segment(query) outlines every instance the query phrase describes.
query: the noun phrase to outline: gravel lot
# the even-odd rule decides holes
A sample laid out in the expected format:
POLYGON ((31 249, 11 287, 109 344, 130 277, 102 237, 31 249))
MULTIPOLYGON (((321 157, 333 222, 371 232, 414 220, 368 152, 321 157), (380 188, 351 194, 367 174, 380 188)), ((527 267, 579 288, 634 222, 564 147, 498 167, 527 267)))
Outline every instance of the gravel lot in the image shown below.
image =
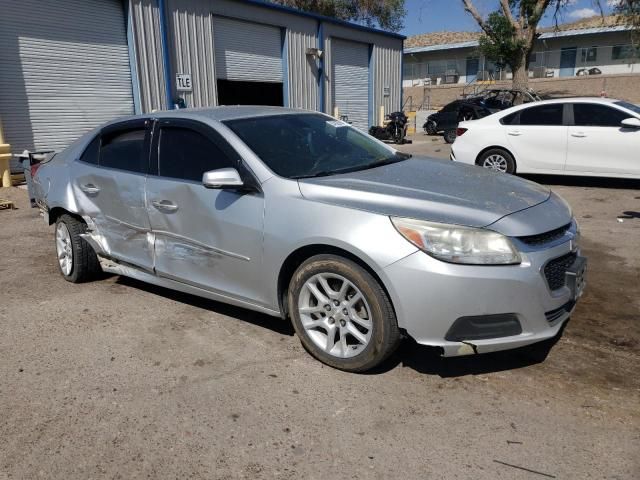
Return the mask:
MULTIPOLYGON (((0 198, 14 199, 19 209, 0 212, 0 299, 0 479, 179 478, 325 478, 640 479, 640 183, 550 177, 534 179, 550 186, 570 202, 582 226, 584 250, 590 261, 587 292, 563 334, 544 358, 527 350, 461 359, 442 359, 408 341, 382 369, 367 375, 352 375, 324 367, 304 352, 288 323, 267 316, 113 276, 78 286, 65 282, 57 272, 52 231, 28 204, 24 189, 0 189, 0 198)), ((448 157, 448 147, 440 140, 418 135, 407 150, 448 157)))

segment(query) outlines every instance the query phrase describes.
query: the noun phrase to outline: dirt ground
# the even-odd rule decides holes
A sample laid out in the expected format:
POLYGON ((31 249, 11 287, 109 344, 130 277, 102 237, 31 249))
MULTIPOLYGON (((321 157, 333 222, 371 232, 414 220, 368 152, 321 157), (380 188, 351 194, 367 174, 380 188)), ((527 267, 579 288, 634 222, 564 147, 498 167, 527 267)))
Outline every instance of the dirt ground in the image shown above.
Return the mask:
MULTIPOLYGON (((0 479, 275 478, 540 479, 639 479, 640 470, 640 182, 549 177, 534 179, 550 186, 570 202, 582 227, 584 251, 589 258, 588 289, 562 335, 544 357, 526 350, 457 359, 443 359, 407 341, 384 367, 368 375, 347 374, 321 365, 303 350, 288 323, 252 312, 114 276, 79 286, 65 282, 57 271, 52 230, 28 204, 24 189, 0 189, 0 197, 13 199, 19 209, 0 212, 0 479)), ((440 141, 418 135, 408 150, 447 157, 449 148, 440 141)))

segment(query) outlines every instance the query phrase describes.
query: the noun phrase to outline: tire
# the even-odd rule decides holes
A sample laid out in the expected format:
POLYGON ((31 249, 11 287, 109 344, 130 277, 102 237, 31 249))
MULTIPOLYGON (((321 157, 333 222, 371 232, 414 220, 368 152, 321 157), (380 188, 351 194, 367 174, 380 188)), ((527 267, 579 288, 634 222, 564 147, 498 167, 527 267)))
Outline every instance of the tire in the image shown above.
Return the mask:
POLYGON ((435 135, 437 132, 437 126, 435 122, 431 120, 428 120, 424 125, 424 129, 428 136, 429 135, 435 135))
POLYGON ((87 227, 85 223, 72 216, 67 214, 63 214, 56 220, 55 235, 56 251, 59 270, 64 279, 73 283, 82 283, 96 278, 101 271, 101 268, 97 257, 92 247, 79 236, 87 231, 87 227), (66 264, 61 257, 61 254, 65 256, 66 264))
POLYGON ((364 372, 380 364, 392 354, 399 344, 401 337, 395 314, 388 296, 377 280, 361 266, 340 256, 324 254, 309 258, 295 272, 289 285, 288 306, 294 328, 304 348, 318 360, 334 368, 351 372, 364 372), (362 298, 349 306, 357 297, 358 292, 362 298), (352 334, 354 329, 360 333, 356 336, 352 334), (329 340, 331 331, 334 341, 329 340), (313 293, 314 286, 318 293, 313 293), (341 296, 340 289, 345 290, 341 296))
POLYGON ((483 153, 478 159, 476 163, 478 165, 488 169, 505 173, 515 174, 516 170, 516 163, 514 157, 506 150, 499 148, 492 148, 483 153))
POLYGON ((446 143, 450 144, 454 143, 454 142, 456 138, 456 130, 454 129, 449 129, 444 132, 443 137, 446 143))

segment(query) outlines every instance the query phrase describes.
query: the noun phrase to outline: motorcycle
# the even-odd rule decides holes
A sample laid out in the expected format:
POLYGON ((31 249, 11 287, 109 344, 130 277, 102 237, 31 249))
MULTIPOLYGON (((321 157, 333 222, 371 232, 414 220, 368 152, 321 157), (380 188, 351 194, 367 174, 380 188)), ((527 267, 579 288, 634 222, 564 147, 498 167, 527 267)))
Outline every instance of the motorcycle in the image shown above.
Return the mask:
POLYGON ((408 117, 402 112, 394 112, 385 116, 385 127, 374 126, 370 127, 369 132, 370 135, 382 141, 391 141, 397 144, 402 144, 406 142, 405 140, 408 123, 408 117))

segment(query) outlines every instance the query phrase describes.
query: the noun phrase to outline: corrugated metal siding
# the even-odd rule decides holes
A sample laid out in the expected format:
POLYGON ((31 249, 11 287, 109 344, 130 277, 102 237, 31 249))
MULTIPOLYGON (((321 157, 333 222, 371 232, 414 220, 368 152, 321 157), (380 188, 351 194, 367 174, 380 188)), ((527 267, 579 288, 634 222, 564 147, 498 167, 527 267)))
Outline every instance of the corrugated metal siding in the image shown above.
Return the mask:
POLYGON ((0 86, 0 116, 3 121, 6 138, 14 152, 26 149, 62 149, 85 132, 114 117, 133 113, 132 87, 123 6, 118 0, 66 0, 63 9, 56 0, 0 0, 0 86))
POLYGON ((149 112, 166 108, 166 92, 162 59, 162 46, 160 34, 160 20, 157 0, 130 0, 131 6, 136 61, 141 101, 141 112, 149 112))
POLYGON ((189 107, 217 106, 217 96, 214 54, 213 16, 205 1, 192 2, 173 2, 169 10, 170 22, 170 39, 173 51, 180 53, 172 56, 174 61, 172 66, 174 73, 182 73, 191 74, 193 92, 175 92, 179 96, 184 98, 189 107))
POLYGON ((402 81, 401 74, 402 44, 400 40, 397 47, 374 45, 373 51, 374 85, 373 83, 374 95, 374 124, 380 124, 379 111, 379 107, 384 105, 384 110, 386 114, 401 110, 401 103, 402 81), (384 87, 389 87, 389 96, 384 97, 384 87))
POLYGON ((331 67, 333 44, 338 39, 349 40, 366 43, 373 45, 373 98, 374 104, 372 109, 374 113, 371 123, 378 124, 379 106, 384 104, 386 113, 401 109, 401 69, 402 39, 390 37, 372 32, 367 32, 329 23, 324 23, 325 72, 325 111, 333 114, 332 81, 331 67), (383 98, 383 86, 390 86, 390 97, 383 98))
POLYGON ((369 46, 363 43, 334 39, 332 43, 332 79, 334 106, 338 108, 341 117, 346 115, 350 123, 354 126, 365 131, 368 131, 369 89, 369 46))
POLYGON ((214 27, 215 61, 217 78, 222 79, 244 81, 255 81, 279 83, 283 81, 282 62, 282 37, 280 28, 250 22, 218 17, 214 17, 213 23, 214 27))
POLYGON ((288 64, 288 68, 289 106, 293 108, 300 108, 314 110, 319 108, 317 75, 319 74, 318 69, 318 60, 312 57, 306 55, 306 50, 311 47, 320 48, 317 44, 317 38, 315 32, 287 30, 288 64))

